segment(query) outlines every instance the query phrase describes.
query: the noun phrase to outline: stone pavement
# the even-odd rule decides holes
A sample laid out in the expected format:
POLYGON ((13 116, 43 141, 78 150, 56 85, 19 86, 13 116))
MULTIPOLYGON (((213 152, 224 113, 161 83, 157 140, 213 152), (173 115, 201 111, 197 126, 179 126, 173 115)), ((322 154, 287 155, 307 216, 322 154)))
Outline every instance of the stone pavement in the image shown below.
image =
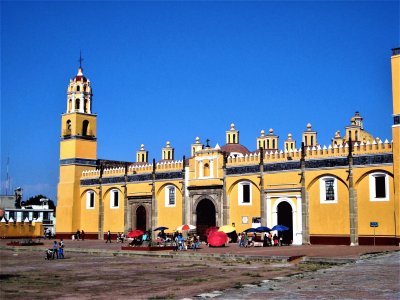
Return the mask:
POLYGON ((65 239, 65 260, 44 263, 44 250, 51 247, 53 240, 45 240, 43 246, 6 246, 10 240, 0 240, 1 267, 0 271, 4 284, 0 289, 4 294, 4 298, 17 299, 24 294, 31 299, 55 298, 86 299, 108 299, 112 296, 116 299, 160 299, 164 298, 183 299, 219 298, 224 299, 307 298, 388 299, 400 299, 399 290, 399 246, 328 246, 322 245, 300 246, 239 248, 234 244, 220 248, 210 248, 204 245, 196 252, 190 250, 181 252, 165 251, 156 252, 122 251, 120 243, 107 244, 103 241, 96 240, 74 241, 65 239), (47 271, 58 278, 57 289, 49 290, 47 286, 55 283, 48 280, 47 271), (42 293, 35 298, 31 285, 42 293), (327 268, 319 264, 331 263, 337 265, 327 268), (108 282, 114 289, 110 290, 103 283, 108 282), (35 276, 28 276, 30 270, 35 270, 35 276), (200 272, 191 272, 193 266, 200 272), (320 270, 311 273, 306 270, 320 270), (22 281, 25 289, 20 289, 22 281), (137 294, 139 286, 142 294, 137 294), (88 285, 96 288, 87 289, 88 285), (311 268, 315 262, 316 268, 311 268), (100 270, 107 270, 106 274, 100 270))
POLYGON ((280 277, 270 280, 265 280, 259 285, 247 285, 239 289, 232 289, 197 295, 195 299, 213 298, 222 299, 400 299, 400 252, 393 252, 381 255, 371 255, 359 260, 354 264, 347 264, 334 267, 287 277, 280 277))

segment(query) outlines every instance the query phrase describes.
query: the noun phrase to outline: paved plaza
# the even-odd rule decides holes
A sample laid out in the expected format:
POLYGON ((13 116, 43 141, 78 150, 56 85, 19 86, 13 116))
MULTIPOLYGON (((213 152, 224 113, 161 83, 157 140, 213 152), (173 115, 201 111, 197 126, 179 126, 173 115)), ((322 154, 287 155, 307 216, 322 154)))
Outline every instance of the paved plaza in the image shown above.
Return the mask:
POLYGON ((23 297, 31 299, 190 299, 212 298, 221 299, 309 299, 313 298, 324 299, 338 298, 357 299, 400 299, 399 272, 400 248, 396 246, 325 246, 321 245, 301 246, 239 248, 234 244, 220 248, 210 248, 204 245, 196 252, 190 250, 181 252, 167 251, 154 252, 122 251, 120 243, 107 244, 103 241, 94 240, 76 241, 66 240, 65 259, 45 261, 45 249, 50 248, 52 241, 46 240, 44 245, 16 247, 6 245, 7 240, 0 240, 1 280, 0 299, 19 299, 23 297))

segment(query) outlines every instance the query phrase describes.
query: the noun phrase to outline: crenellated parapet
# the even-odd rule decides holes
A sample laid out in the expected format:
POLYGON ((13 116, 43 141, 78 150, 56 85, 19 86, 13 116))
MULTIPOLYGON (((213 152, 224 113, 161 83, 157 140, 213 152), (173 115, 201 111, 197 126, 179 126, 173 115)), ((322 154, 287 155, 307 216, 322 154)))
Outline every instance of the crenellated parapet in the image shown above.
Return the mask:
POLYGON ((182 170, 184 165, 182 160, 176 160, 172 161, 163 161, 156 164, 156 172, 165 172, 176 171, 180 171, 182 170))
MULTIPOLYGON (((155 171, 157 174, 160 173, 178 172, 182 171, 184 165, 183 160, 175 160, 173 161, 163 161, 156 163, 156 167, 155 171)), ((133 175, 146 174, 151 174, 153 170, 153 164, 135 164, 129 166, 127 174, 129 176, 133 175)), ((125 167, 118 167, 114 168, 104 168, 102 175, 103 178, 112 177, 123 177, 125 174, 125 167)), ((81 177, 82 180, 89 179, 93 179, 100 178, 101 172, 99 169, 94 170, 83 170, 81 177)))
POLYGON ((100 177, 100 170, 84 170, 82 173, 81 178, 96 178, 100 177))
POLYGON ((243 156, 229 156, 227 159, 227 165, 247 165, 256 164, 260 163, 260 158, 261 154, 259 153, 249 153, 251 154, 246 154, 243 156))
POLYGON ((153 164, 147 163, 145 164, 138 164, 132 165, 128 167, 128 175, 136 174, 140 174, 151 173, 153 169, 153 164))
MULTIPOLYGON (((328 147, 319 145, 305 148, 306 154, 305 152, 306 159, 320 159, 332 157, 338 157, 342 156, 345 157, 349 154, 349 145, 347 142, 346 144, 334 145, 333 148, 330 144, 328 147)), ((392 152, 392 144, 387 139, 383 142, 380 140, 371 142, 367 141, 367 142, 354 143, 353 148, 353 155, 367 155, 392 152)), ((281 150, 269 151, 264 151, 264 163, 291 161, 289 160, 300 160, 301 156, 301 149, 296 149, 292 150, 286 151, 281 150)), ((227 167, 235 166, 254 165, 260 163, 260 153, 250 153, 252 154, 247 154, 241 157, 228 157, 227 162, 227 167)))

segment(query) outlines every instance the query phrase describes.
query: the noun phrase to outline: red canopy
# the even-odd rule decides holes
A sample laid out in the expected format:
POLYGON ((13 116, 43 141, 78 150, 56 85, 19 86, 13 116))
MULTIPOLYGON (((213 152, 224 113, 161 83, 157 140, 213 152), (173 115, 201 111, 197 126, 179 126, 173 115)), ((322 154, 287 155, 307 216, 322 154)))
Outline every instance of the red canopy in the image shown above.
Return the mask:
POLYGON ((219 227, 208 227, 205 232, 205 235, 208 236, 212 233, 218 231, 219 227))
POLYGON ((141 230, 134 230, 130 232, 127 235, 128 238, 133 238, 138 237, 143 235, 145 233, 141 230))
POLYGON ((208 242, 210 246, 214 246, 216 247, 226 245, 224 244, 228 242, 228 237, 226 233, 217 231, 212 233, 208 236, 208 242))

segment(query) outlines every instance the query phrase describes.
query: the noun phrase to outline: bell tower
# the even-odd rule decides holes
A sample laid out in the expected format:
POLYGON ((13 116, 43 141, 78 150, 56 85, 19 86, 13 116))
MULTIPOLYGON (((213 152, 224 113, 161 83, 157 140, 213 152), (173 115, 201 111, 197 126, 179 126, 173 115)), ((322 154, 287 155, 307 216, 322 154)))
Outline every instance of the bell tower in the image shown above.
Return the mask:
POLYGON ((83 75, 82 58, 80 58, 80 65, 76 76, 70 80, 67 90, 66 111, 62 114, 61 121, 60 158, 60 171, 58 188, 57 223, 57 235, 60 237, 70 237, 70 234, 81 228, 80 223, 81 211, 80 178, 83 170, 95 169, 97 157, 96 114, 92 114, 92 91, 90 81, 83 75))
MULTIPOLYGON (((392 51, 391 61, 392 75, 392 84, 393 118, 392 132, 393 144, 393 163, 394 183, 394 187, 395 211, 396 217, 398 220, 400 213, 400 147, 400 48, 393 48, 392 51)), ((397 226, 396 230, 397 234, 396 238, 400 245, 400 238, 399 234, 400 228, 400 222, 397 222, 397 226)))

